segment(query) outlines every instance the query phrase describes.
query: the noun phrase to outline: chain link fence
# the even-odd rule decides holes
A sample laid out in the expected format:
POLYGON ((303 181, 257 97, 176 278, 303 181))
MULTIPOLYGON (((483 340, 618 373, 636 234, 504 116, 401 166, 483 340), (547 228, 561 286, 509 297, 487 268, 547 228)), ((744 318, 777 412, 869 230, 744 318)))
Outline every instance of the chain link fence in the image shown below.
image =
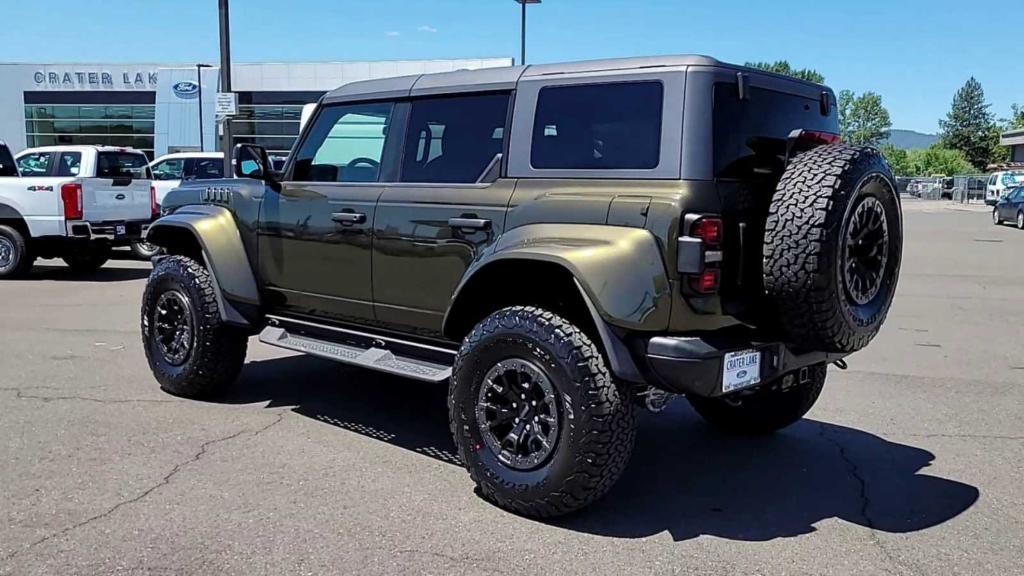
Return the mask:
POLYGON ((988 174, 965 174, 945 177, 899 178, 901 192, 905 192, 912 196, 933 200, 945 199, 961 203, 984 202, 988 174))

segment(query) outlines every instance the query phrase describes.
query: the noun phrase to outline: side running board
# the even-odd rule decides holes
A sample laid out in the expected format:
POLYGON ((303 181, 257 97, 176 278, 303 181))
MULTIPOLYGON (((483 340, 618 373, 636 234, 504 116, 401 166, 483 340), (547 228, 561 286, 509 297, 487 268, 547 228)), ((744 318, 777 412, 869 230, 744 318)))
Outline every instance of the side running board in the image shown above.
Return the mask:
POLYGON ((450 366, 416 358, 401 357, 388 350, 377 347, 367 348, 327 341, 306 335, 292 334, 282 327, 269 326, 263 330, 259 336, 259 340, 266 344, 327 359, 383 372, 431 382, 441 382, 450 378, 452 370, 450 366))

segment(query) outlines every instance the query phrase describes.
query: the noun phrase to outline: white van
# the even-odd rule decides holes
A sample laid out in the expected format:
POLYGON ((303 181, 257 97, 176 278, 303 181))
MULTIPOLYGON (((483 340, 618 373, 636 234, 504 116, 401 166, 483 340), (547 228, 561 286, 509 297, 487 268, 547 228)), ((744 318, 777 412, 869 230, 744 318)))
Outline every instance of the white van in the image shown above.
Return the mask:
POLYGON ((986 188, 985 203, 994 206, 999 200, 1008 190, 1024 184, 1024 171, 1018 170, 1016 171, 1002 171, 993 173, 989 176, 986 188))

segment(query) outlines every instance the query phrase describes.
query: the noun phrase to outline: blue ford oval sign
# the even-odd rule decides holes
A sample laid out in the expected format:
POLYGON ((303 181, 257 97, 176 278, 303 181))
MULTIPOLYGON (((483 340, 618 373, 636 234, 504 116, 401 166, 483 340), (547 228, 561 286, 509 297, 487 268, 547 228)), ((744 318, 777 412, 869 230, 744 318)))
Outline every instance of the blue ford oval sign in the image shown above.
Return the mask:
POLYGON ((185 99, 195 97, 199 90, 199 86, 196 82, 190 81, 183 81, 175 83, 172 87, 172 90, 177 97, 185 99))
POLYGON ((748 375, 748 371, 746 370, 740 370, 736 375, 737 379, 742 379, 746 377, 748 375))

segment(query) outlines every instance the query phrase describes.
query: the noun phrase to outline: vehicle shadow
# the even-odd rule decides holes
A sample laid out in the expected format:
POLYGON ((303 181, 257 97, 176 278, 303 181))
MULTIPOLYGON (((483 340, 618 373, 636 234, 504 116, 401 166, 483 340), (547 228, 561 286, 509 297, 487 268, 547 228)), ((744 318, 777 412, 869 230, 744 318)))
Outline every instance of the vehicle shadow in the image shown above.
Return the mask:
POLYGON ((86 273, 77 273, 58 261, 50 263, 36 263, 24 280, 46 280, 76 282, 120 282, 138 280, 147 278, 151 272, 151 266, 133 267, 127 267, 122 265, 117 261, 112 260, 94 272, 86 273))
MULTIPOLYGON (((569 530, 623 538, 640 538, 668 531, 677 542, 706 534, 741 541, 764 541, 810 533, 821 520, 836 518, 884 532, 903 533, 926 529, 948 521, 971 507, 980 496, 977 487, 920 472, 936 458, 924 449, 895 442, 856 429, 808 419, 770 437, 747 438, 722 435, 707 427, 683 400, 677 400, 663 414, 642 414, 634 456, 622 479, 602 501, 579 513, 547 522, 569 530)), ((241 404, 267 402, 269 407, 294 406, 295 413, 455 465, 460 465, 447 425, 446 386, 428 384, 347 367, 307 357, 290 357, 249 363, 238 382, 220 402, 241 404)))

